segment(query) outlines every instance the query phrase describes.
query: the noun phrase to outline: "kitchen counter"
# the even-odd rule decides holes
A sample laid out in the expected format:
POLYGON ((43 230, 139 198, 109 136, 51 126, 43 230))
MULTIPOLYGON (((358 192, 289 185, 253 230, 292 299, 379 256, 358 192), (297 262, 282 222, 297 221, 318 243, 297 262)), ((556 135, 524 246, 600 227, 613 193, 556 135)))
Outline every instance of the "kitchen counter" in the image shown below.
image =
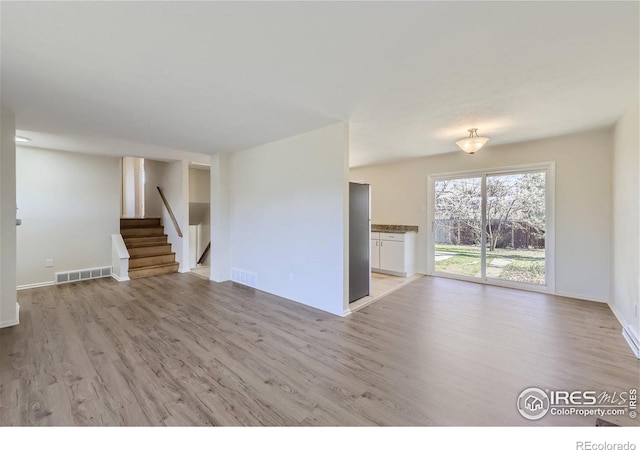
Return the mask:
POLYGON ((418 231, 418 226, 412 225, 387 225, 371 224, 371 232, 395 233, 399 233, 416 232, 418 231))
POLYGON ((385 274, 406 277, 412 276, 415 272, 416 239, 418 227, 407 225, 388 225, 372 224, 371 229, 370 266, 372 271, 385 274))

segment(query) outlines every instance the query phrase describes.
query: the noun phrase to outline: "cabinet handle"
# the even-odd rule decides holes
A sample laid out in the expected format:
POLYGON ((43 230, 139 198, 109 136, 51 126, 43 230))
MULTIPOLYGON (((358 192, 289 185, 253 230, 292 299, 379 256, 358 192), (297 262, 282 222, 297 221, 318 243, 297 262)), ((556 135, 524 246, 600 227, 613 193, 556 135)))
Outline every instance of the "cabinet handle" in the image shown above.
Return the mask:
POLYGON ((382 248, 383 245, 383 241, 380 241, 380 245, 382 248))

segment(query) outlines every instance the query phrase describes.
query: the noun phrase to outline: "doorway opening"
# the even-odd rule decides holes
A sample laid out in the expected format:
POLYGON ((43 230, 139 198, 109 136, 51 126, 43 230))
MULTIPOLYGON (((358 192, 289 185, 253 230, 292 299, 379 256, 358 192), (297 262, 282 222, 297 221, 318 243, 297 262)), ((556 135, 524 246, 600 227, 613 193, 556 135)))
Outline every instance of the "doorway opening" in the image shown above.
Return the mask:
POLYGON ((554 231, 553 204, 554 168, 553 163, 539 164, 481 171, 430 175, 428 186, 429 209, 431 228, 428 241, 428 252, 429 274, 433 275, 546 292, 554 292, 554 264, 553 255, 554 231))
POLYGON ((189 169, 189 262, 191 273, 209 279, 210 275, 210 261, 211 237, 210 214, 210 167, 192 164, 189 169))
POLYGON ((135 157, 124 157, 121 160, 122 180, 121 218, 145 218, 145 182, 144 159, 135 157))

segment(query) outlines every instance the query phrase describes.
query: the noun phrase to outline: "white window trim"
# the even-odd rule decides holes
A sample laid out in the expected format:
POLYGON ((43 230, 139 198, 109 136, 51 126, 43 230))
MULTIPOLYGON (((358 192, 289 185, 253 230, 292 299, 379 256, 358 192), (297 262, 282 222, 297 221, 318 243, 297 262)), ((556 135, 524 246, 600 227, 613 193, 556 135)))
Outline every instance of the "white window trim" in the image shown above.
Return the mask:
MULTIPOLYGON (((530 164, 516 165, 478 170, 472 170, 442 173, 428 174, 427 179, 427 222, 428 226, 427 237, 427 274, 433 276, 456 279, 478 283, 552 294, 556 294, 555 245, 555 161, 530 164), (546 285, 540 286, 531 284, 492 279, 487 279, 485 275, 486 268, 482 266, 482 278, 453 274, 448 274, 435 271, 435 237, 434 233, 435 211, 435 182, 440 180, 473 177, 478 177, 482 179, 482 193, 484 198, 486 187, 486 176, 491 175, 527 172, 531 171, 546 171, 545 212, 546 216, 545 247, 546 285)), ((486 220, 484 209, 486 205, 483 199, 482 221, 486 220)))

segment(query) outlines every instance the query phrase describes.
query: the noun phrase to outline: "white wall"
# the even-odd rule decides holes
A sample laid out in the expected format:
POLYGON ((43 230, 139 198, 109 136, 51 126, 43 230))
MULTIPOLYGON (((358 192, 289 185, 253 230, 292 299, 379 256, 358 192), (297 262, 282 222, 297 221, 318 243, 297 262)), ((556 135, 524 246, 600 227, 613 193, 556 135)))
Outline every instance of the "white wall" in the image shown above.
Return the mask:
POLYGON ((144 204, 145 196, 144 187, 142 183, 142 176, 144 159, 135 157, 123 157, 121 162, 122 174, 122 217, 126 217, 131 218, 144 216, 144 204))
POLYGON ((639 188, 640 156, 639 103, 637 98, 616 125, 614 131, 613 170, 613 201, 611 241, 612 245, 611 272, 611 306, 624 326, 629 326, 636 336, 640 336, 640 321, 638 317, 640 290, 639 282, 640 272, 639 255, 640 215, 639 188))
MULTIPOLYGON (((348 275, 344 252, 348 249, 348 216, 345 212, 345 197, 348 184, 348 124, 341 123, 244 151, 233 153, 230 157, 230 230, 231 267, 256 273, 258 289, 339 315, 344 314, 348 300, 345 279, 348 275)), ((212 204, 213 242, 217 240, 215 229, 215 205, 212 204)), ((216 163, 212 158, 212 177, 214 187, 217 175, 216 163)), ((212 195, 215 203, 216 188, 212 187, 212 195)), ((214 262, 218 255, 214 252, 212 257, 214 262)))
POLYGON ((190 168, 189 171, 189 201, 195 203, 210 203, 210 169, 190 168))
POLYGON ((17 281, 19 286, 50 282, 54 281, 54 273, 73 270, 107 266, 111 266, 111 235, 119 232, 121 185, 120 159, 116 157, 107 157, 68 152, 22 147, 17 148, 17 199, 20 217, 24 223, 17 229, 17 281), (45 259, 54 259, 53 268, 45 267, 45 259))
POLYGON ((121 161, 122 177, 122 217, 128 217, 130 218, 135 217, 136 202, 135 179, 135 158, 131 157, 123 157, 121 161))
POLYGON ((372 185, 372 223, 418 225, 417 271, 427 273, 427 174, 494 168, 521 164, 556 161, 556 236, 556 292, 563 295, 606 302, 609 297, 609 249, 611 186, 611 158, 612 134, 610 130, 594 130, 585 133, 507 145, 486 147, 475 155, 467 155, 462 151, 386 164, 355 168, 350 171, 351 180, 363 180, 372 185))
POLYGON ((231 277, 231 206, 231 154, 218 153, 211 156, 210 186, 211 190, 211 242, 212 240, 210 263, 211 268, 210 279, 217 282, 228 281, 231 277))
POLYGON ((0 110, 0 327, 15 325, 19 323, 16 289, 16 167, 15 128, 14 115, 0 110))
MULTIPOLYGON (((168 237, 168 241, 172 244, 172 249, 176 256, 176 260, 179 264, 179 272, 187 272, 190 270, 189 261, 189 164, 186 160, 167 163, 162 177, 157 185, 161 187, 175 216, 183 236, 179 236, 167 210, 163 206, 161 215, 165 233, 168 237)), ((159 195, 155 186, 149 186, 156 191, 156 195, 159 195)))

